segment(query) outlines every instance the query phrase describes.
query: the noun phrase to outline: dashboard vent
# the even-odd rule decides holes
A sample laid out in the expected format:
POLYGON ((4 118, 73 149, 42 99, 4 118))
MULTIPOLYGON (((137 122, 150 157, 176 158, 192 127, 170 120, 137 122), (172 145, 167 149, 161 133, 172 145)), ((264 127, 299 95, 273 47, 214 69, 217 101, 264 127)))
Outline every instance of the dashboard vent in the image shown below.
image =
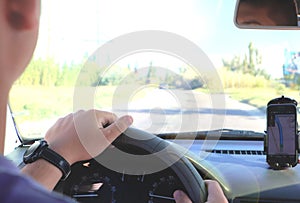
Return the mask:
POLYGON ((213 153, 222 154, 239 155, 265 155, 265 152, 264 151, 256 150, 221 150, 215 149, 213 150, 206 150, 206 152, 213 153))

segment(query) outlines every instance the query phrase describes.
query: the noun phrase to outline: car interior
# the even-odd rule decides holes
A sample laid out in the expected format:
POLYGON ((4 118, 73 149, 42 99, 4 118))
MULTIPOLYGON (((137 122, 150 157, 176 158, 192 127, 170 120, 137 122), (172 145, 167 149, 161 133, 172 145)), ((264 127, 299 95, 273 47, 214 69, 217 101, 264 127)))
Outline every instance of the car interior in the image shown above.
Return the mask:
POLYGON ((134 117, 134 124, 115 140, 104 152, 92 159, 79 162, 71 166, 71 173, 66 180, 61 180, 54 190, 81 202, 149 202, 175 202, 172 193, 178 189, 184 190, 193 202, 206 202, 208 196, 204 180, 217 180, 230 203, 300 203, 300 183, 298 123, 298 104, 300 97, 300 73, 297 67, 300 63, 300 46, 298 32, 300 2, 292 0, 219 0, 149 2, 131 1, 105 1, 91 0, 78 2, 53 0, 43 3, 41 19, 41 29, 35 57, 12 90, 8 107, 5 150, 5 156, 19 167, 23 166, 23 154, 36 141, 42 139, 45 132, 59 117, 82 108, 100 108, 120 115, 129 114, 134 117), (45 70, 37 81, 32 75, 41 67, 45 70), (53 80, 55 71, 58 79, 53 80), (62 15, 66 17, 62 20, 58 17, 62 15))

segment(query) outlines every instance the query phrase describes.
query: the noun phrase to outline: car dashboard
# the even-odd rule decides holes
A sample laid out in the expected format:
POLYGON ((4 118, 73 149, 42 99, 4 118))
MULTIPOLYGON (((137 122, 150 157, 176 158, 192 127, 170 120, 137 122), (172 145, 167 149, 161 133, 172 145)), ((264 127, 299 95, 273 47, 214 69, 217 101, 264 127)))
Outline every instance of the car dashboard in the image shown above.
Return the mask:
MULTIPOLYGON (((218 140, 208 141, 196 140, 190 148, 189 153, 186 155, 196 168, 204 179, 215 179, 221 184, 228 199, 235 203, 258 202, 264 203, 277 202, 300 202, 300 170, 299 166, 282 170, 276 170, 270 169, 266 161, 266 156, 264 153, 264 142, 260 141, 218 140)), ((179 140, 175 142, 182 146, 186 146, 186 141, 182 140, 179 140)))
POLYGON ((184 190, 184 188, 176 174, 169 168, 159 172, 151 174, 135 175, 130 175, 123 173, 119 173, 106 168, 94 160, 83 163, 78 163, 71 169, 76 172, 70 175, 70 177, 64 182, 59 183, 55 189, 55 190, 63 193, 71 197, 79 202, 124 202, 125 199, 128 202, 172 202, 173 199, 172 194, 175 189, 179 189, 184 190), (83 174, 79 176, 78 174, 83 174))
MULTIPOLYGON (((185 156, 191 162, 203 179, 213 179, 219 182, 229 202, 238 203, 255 202, 268 203, 272 202, 276 203, 283 202, 291 203, 300 201, 300 170, 299 166, 282 170, 271 170, 266 162, 266 157, 263 151, 264 145, 263 141, 231 140, 169 140, 181 151, 186 151, 185 156)), ((182 183, 171 168, 167 168, 163 170, 152 174, 138 175, 126 175, 126 170, 124 173, 114 172, 98 163, 95 159, 77 163, 72 166, 72 172, 69 178, 65 181, 60 181, 56 187, 56 191, 61 192, 75 199, 80 202, 124 202, 124 199, 129 202, 175 202, 171 195, 175 189, 180 189, 184 190, 182 183)), ((22 162, 22 156, 27 147, 20 147, 6 157, 18 165, 22 162)))

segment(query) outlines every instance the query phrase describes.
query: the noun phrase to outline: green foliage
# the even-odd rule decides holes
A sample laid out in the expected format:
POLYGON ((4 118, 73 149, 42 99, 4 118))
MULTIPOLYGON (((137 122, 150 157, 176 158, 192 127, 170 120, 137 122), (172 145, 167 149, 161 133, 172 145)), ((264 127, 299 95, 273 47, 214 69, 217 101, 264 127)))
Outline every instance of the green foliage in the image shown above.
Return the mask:
POLYGON ((275 89, 277 94, 280 95, 284 95, 286 91, 286 88, 284 84, 279 83, 275 83, 274 85, 274 89, 275 89))
POLYGON ((42 59, 40 58, 32 60, 22 75, 16 82, 16 84, 20 85, 31 86, 29 85, 38 86, 36 85, 45 86, 67 86, 74 85, 75 82, 80 69, 81 65, 65 65, 61 67, 52 58, 42 59))
POLYGON ((272 82, 261 75, 255 76, 248 73, 247 74, 235 71, 231 71, 226 68, 223 68, 219 70, 219 74, 222 81, 223 87, 224 88, 259 88, 263 88, 272 86, 272 82))
POLYGON ((248 46, 248 54, 245 54, 243 58, 240 57, 242 56, 234 56, 231 60, 227 61, 223 59, 223 65, 228 69, 226 70, 230 70, 234 72, 239 72, 245 74, 249 74, 255 76, 262 76, 267 79, 269 79, 270 75, 263 69, 259 66, 262 64, 262 57, 257 48, 255 48, 251 41, 248 46))
POLYGON ((142 85, 149 84, 157 84, 157 86, 163 82, 172 88, 181 88, 185 89, 201 87, 203 85, 203 81, 191 68, 181 67, 179 71, 179 74, 167 69, 159 69, 159 70, 150 63, 149 67, 138 69, 135 68, 114 66, 110 67, 100 67, 95 61, 88 61, 84 64, 65 64, 62 66, 56 63, 54 59, 50 58, 42 59, 41 58, 32 60, 23 74, 14 84, 24 86, 41 86, 45 87, 68 86, 90 86, 94 87, 99 86, 113 86, 125 84, 138 84, 142 85))
POLYGON ((59 73, 58 78, 55 84, 57 86, 74 86, 75 83, 78 76, 79 72, 81 68, 81 65, 79 64, 77 65, 70 65, 72 66, 65 65, 62 67, 59 73))

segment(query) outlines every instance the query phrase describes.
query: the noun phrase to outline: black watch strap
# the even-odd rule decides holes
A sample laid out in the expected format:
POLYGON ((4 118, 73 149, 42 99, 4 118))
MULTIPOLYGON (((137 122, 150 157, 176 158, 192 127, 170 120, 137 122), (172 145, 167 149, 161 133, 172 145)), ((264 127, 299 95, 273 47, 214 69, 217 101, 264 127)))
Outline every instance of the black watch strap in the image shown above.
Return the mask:
POLYGON ((61 170, 62 174, 63 174, 61 179, 64 180, 68 177, 71 171, 70 165, 64 158, 54 151, 46 147, 41 153, 40 157, 46 160, 54 165, 61 170))
POLYGON ((23 161, 25 164, 32 163, 41 158, 44 159, 55 166, 59 169, 61 170, 62 174, 63 174, 61 179, 64 180, 67 178, 71 171, 71 168, 69 163, 60 155, 48 147, 47 141, 43 140, 40 140, 31 145, 26 151, 23 156, 23 161))

